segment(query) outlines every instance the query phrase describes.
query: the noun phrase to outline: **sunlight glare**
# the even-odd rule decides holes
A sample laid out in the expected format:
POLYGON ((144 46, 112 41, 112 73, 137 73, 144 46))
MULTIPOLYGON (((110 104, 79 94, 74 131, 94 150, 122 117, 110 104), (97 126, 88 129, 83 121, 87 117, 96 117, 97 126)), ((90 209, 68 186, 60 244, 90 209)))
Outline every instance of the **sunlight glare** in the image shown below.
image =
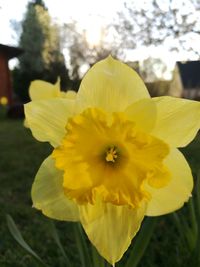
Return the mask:
POLYGON ((86 39, 89 45, 93 47, 99 45, 101 41, 102 37, 102 28, 101 24, 94 21, 94 19, 91 21, 89 21, 88 25, 87 25, 85 33, 86 35, 86 39))

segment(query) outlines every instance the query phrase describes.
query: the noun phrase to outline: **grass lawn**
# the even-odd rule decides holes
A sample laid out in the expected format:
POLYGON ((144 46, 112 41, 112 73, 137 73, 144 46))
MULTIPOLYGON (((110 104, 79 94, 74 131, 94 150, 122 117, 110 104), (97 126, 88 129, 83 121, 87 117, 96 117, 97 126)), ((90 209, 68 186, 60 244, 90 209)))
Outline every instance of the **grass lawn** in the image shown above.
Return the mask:
MULTIPOLYGON (((31 185, 37 170, 44 159, 51 152, 51 148, 48 144, 35 141, 29 130, 24 128, 22 120, 10 120, 5 118, 1 111, 0 116, 0 267, 26 267, 39 266, 14 240, 8 231, 5 217, 6 213, 12 216, 27 242, 40 256, 45 262, 54 267, 62 267, 66 266, 65 262, 56 246, 49 230, 49 220, 30 206, 32 205, 30 195, 31 185)), ((183 245, 171 215, 160 217, 154 233, 146 252, 139 267, 170 267, 181 267, 188 266, 189 254, 187 248, 183 245)), ((77 264, 77 266, 81 266, 74 252, 74 244, 73 227, 72 223, 56 222, 56 226, 61 237, 61 240, 69 254, 77 264)), ((200 163, 199 150, 200 152, 200 138, 197 138, 183 151, 194 171, 199 169, 200 163)))

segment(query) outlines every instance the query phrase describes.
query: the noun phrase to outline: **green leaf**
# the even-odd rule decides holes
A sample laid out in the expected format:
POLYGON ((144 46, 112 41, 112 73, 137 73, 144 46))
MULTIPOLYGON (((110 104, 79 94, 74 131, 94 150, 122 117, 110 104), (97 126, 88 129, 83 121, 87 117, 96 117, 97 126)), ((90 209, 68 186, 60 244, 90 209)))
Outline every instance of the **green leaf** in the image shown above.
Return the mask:
POLYGON ((192 256, 193 257, 196 259, 196 266, 199 267, 200 267, 200 252, 199 254, 200 250, 200 170, 199 170, 197 175, 196 190, 196 199, 197 215, 198 233, 196 241, 196 246, 194 252, 192 256))
POLYGON ((45 264, 42 260, 32 249, 25 241, 22 236, 15 223, 11 216, 7 214, 6 216, 7 224, 9 230, 14 239, 16 240, 19 245, 31 255, 41 264, 46 267, 49 266, 45 264))
POLYGON ((200 171, 198 171, 196 185, 196 189, 195 187, 196 191, 196 198, 197 214, 197 221, 200 225, 200 171))
POLYGON ((191 220, 189 225, 189 221, 190 220, 186 221, 185 219, 186 215, 182 212, 184 211, 178 211, 180 212, 173 213, 173 217, 174 217, 177 228, 181 237, 184 237, 181 239, 185 239, 187 245, 189 250, 191 251, 193 250, 195 246, 195 242, 196 236, 195 237, 193 229, 190 225, 191 224, 192 226, 192 224, 191 220))
POLYGON ((89 247, 86 239, 85 234, 80 223, 76 223, 75 226, 75 232, 74 230, 76 243, 79 253, 79 255, 81 263, 81 267, 93 267, 91 260, 91 259, 89 251, 89 247))
POLYGON ((134 244, 128 259, 125 265, 125 267, 136 267, 139 263, 148 245, 154 230, 155 226, 157 222, 157 218, 146 218, 140 230, 137 235, 136 239, 132 242, 134 242, 134 244))
POLYGON ((65 251, 60 240, 57 230, 53 221, 50 221, 50 231, 54 240, 55 241, 57 245, 60 250, 60 251, 66 262, 66 266, 72 267, 72 265, 66 253, 65 252, 65 251))
POLYGON ((188 205, 189 205, 190 218, 191 222, 192 230, 195 237, 197 236, 198 230, 197 218, 197 214, 195 212, 194 202, 194 198, 190 198, 188 205))
POLYGON ((92 254, 93 266, 100 267, 105 267, 106 265, 106 264, 105 260, 101 257, 96 249, 92 244, 91 246, 92 254))
POLYGON ((185 233, 185 229, 183 227, 181 219, 179 216, 179 213, 177 212, 173 212, 171 216, 172 216, 173 219, 177 229, 179 233, 181 239, 184 245, 188 246, 187 239, 185 233))

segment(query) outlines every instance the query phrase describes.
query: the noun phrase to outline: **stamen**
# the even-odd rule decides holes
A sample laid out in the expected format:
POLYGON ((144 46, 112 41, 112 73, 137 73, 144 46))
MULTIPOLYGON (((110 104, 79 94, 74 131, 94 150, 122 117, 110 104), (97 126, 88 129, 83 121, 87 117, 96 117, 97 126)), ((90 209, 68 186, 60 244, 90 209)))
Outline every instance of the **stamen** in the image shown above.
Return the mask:
POLYGON ((115 162, 115 161, 117 158, 118 157, 117 152, 115 147, 112 147, 108 149, 106 153, 106 161, 109 162, 115 162))

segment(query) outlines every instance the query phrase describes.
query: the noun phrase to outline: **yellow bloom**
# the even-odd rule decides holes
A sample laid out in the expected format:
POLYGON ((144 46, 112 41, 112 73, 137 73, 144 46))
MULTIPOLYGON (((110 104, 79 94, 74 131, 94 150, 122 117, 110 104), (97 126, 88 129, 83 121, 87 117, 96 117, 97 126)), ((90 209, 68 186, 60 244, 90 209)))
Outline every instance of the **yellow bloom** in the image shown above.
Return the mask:
MULTIPOLYGON (((29 89, 29 96, 32 101, 44 100, 53 98, 62 97, 60 98, 75 99, 76 97, 76 92, 71 90, 69 90, 66 92, 60 90, 60 79, 58 78, 56 83, 54 84, 52 84, 48 82, 40 80, 36 80, 32 82, 31 83, 29 89)), ((27 120, 25 118, 24 123, 24 127, 29 128, 29 125, 27 120)))
POLYGON ((60 79, 58 78, 56 83, 54 84, 52 84, 48 82, 40 80, 36 80, 32 82, 31 83, 29 89, 29 94, 30 98, 32 101, 39 100, 49 99, 53 98, 60 97, 66 98, 73 99, 76 97, 76 93, 74 91, 70 90, 69 90, 66 92, 60 90, 60 79))
POLYGON ((50 142, 54 149, 52 154, 42 164, 36 176, 32 189, 32 196, 34 207, 42 211, 45 215, 58 220, 75 221, 80 221, 89 238, 103 257, 113 265, 121 258, 139 229, 144 216, 156 216, 172 212, 180 208, 190 198, 193 185, 193 180, 191 171, 184 157, 177 148, 187 145, 195 136, 200 126, 200 103, 193 101, 169 97, 150 98, 149 94, 144 84, 136 72, 124 64, 109 57, 94 65, 87 73, 83 79, 75 99, 57 98, 31 102, 25 105, 25 114, 33 134, 38 140, 50 142))
POLYGON ((0 104, 4 106, 6 106, 8 104, 8 100, 7 97, 4 96, 0 98, 0 104))

